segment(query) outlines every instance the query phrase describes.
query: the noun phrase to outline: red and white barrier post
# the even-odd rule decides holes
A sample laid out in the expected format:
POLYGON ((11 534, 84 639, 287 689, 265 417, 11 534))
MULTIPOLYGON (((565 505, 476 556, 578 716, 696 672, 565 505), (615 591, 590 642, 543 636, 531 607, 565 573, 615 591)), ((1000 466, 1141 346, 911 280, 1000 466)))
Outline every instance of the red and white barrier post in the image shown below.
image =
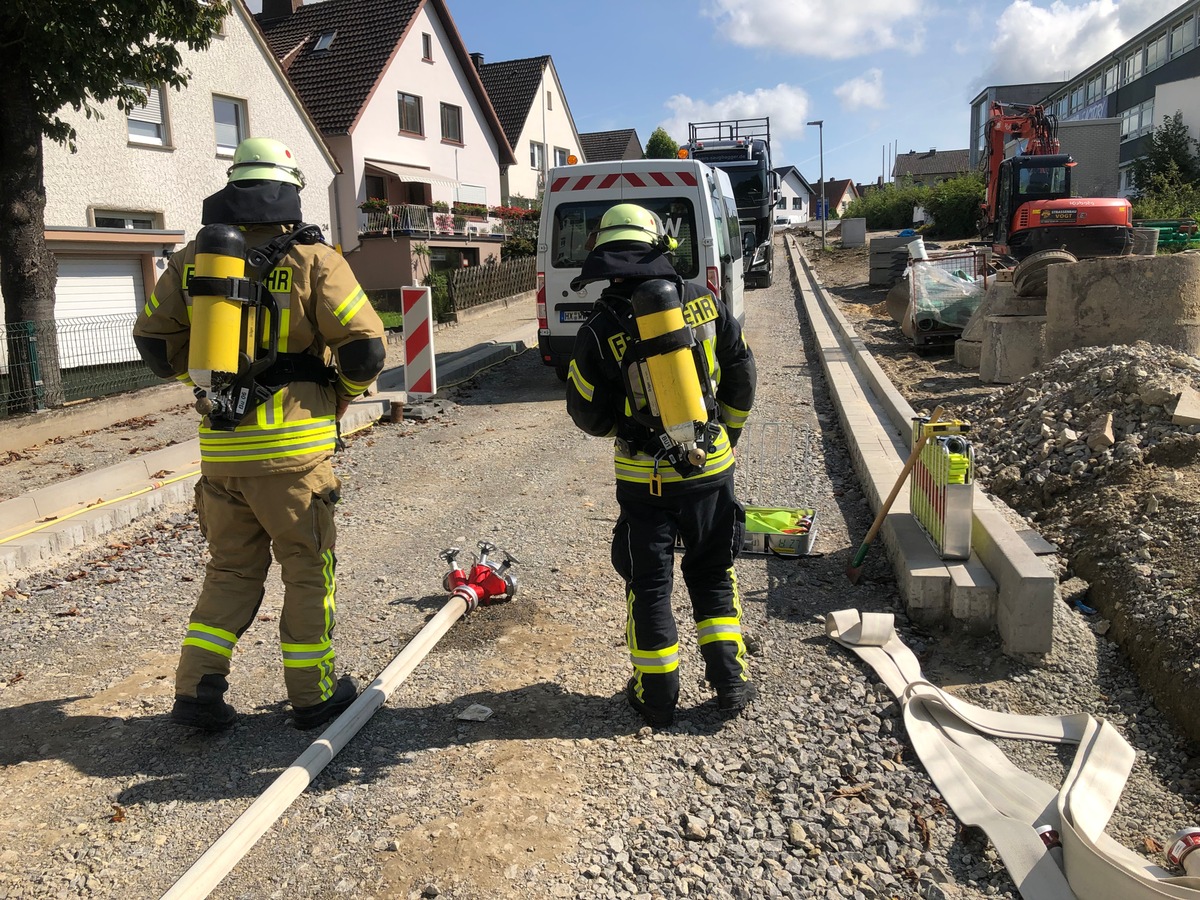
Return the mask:
POLYGON ((437 393, 436 372, 433 339, 433 323, 431 289, 427 287, 402 287, 401 292, 403 320, 405 387, 408 396, 431 395, 437 393))

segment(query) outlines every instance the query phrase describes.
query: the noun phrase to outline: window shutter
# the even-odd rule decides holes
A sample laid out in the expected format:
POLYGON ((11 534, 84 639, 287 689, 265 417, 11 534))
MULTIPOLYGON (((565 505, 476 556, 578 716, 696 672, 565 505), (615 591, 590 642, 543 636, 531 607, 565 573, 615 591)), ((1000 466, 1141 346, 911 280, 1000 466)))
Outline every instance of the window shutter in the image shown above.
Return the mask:
POLYGON ((128 114, 129 118, 138 121, 159 125, 163 124, 163 106, 161 89, 157 87, 151 87, 147 89, 148 95, 147 103, 143 106, 129 108, 128 114))

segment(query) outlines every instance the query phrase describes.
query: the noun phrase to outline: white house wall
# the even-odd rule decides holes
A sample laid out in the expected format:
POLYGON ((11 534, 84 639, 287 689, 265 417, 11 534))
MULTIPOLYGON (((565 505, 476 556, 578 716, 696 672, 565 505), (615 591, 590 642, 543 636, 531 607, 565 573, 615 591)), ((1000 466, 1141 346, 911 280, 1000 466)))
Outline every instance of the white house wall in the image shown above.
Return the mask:
POLYGON ((221 35, 214 38, 207 52, 182 51, 183 64, 193 75, 184 91, 163 90, 168 130, 166 148, 128 142, 127 116, 112 102, 99 107, 105 117, 98 121, 65 107, 58 115, 77 129, 77 154, 52 141, 44 141, 47 228, 91 226, 90 209, 154 213, 162 229, 183 231, 186 241, 194 237, 200 226, 202 200, 224 186, 231 157, 217 153, 213 108, 213 94, 245 101, 248 136, 277 138, 294 152, 308 183, 301 196, 305 220, 318 225, 335 240, 331 195, 335 170, 284 79, 250 31, 253 27, 240 3, 235 3, 221 35))
POLYGON ((532 200, 540 197, 544 186, 539 187, 539 170, 531 165, 531 142, 544 144, 546 172, 555 165, 554 149, 564 149, 582 161, 583 157, 578 136, 559 82, 552 64, 548 64, 545 68, 536 94, 517 144, 513 149, 517 162, 507 172, 509 198, 519 196, 532 200), (547 110, 547 91, 551 96, 550 108, 547 110))
MULTIPOLYGON (((341 196, 343 222, 358 223, 357 205, 365 198, 364 159, 372 159, 428 169, 466 185, 483 186, 489 207, 501 202, 499 174, 500 150, 484 112, 439 20, 424 7, 419 11, 399 49, 381 77, 352 132, 352 159, 339 157, 351 186, 341 196), (398 93, 421 96, 424 138, 399 134, 398 93), (462 108, 463 146, 442 142, 440 104, 444 102, 462 108), (422 60, 422 33, 432 35, 433 62, 422 60)), ((451 202, 458 199, 454 186, 432 185, 432 200, 451 202)), ((346 250, 358 246, 354 228, 343 229, 346 250)))
POLYGON ((1156 86, 1154 103, 1155 127, 1161 127, 1164 117, 1171 117, 1178 111, 1182 113, 1183 119, 1192 138, 1200 138, 1200 77, 1195 77, 1156 86))
POLYGON ((809 211, 812 198, 809 192, 795 175, 790 173, 781 181, 780 188, 782 198, 785 202, 785 208, 776 208, 774 212, 774 218, 787 217, 791 223, 797 224, 807 222, 809 218, 809 211), (798 196, 801 201, 801 209, 794 209, 794 200, 798 196))

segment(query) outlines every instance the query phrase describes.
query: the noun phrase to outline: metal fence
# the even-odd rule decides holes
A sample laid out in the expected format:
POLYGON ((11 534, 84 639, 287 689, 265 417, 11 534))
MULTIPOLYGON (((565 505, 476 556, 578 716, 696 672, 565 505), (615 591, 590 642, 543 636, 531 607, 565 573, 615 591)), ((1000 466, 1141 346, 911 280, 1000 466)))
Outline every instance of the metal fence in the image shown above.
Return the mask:
POLYGON ((536 258, 524 257, 489 265, 474 266, 450 271, 448 286, 451 309, 459 311, 533 290, 536 286, 536 258))
POLYGON ((162 383, 142 362, 131 337, 136 313, 115 315, 0 324, 0 418, 57 406, 77 400, 94 398, 162 383))
POLYGON ((370 209, 361 211, 359 222, 359 234, 378 234, 428 238, 483 235, 507 235, 509 230, 504 220, 490 216, 473 218, 420 205, 392 205, 384 209, 370 209))

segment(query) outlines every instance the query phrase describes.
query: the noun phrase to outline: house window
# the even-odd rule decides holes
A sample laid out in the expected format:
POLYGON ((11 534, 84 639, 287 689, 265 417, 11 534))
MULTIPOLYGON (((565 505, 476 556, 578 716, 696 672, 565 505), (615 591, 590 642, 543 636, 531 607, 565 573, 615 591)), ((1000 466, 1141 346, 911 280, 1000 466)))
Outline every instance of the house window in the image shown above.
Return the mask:
POLYGON ((1119 77, 1120 67, 1118 63, 1114 63, 1105 71, 1104 78, 1104 91, 1106 95, 1111 93, 1117 89, 1119 82, 1119 77))
POLYGON ((1082 108, 1084 104, 1084 86, 1080 84, 1072 89, 1070 97, 1070 111, 1074 112, 1082 108))
POLYGON ((803 201, 801 197, 797 196, 792 198, 792 210, 803 210, 803 201))
POLYGON ((128 83, 146 92, 147 102, 140 106, 132 106, 127 110, 128 120, 128 137, 130 142, 149 145, 163 146, 167 145, 167 135, 164 100, 161 87, 157 86, 149 87, 139 83, 128 83))
POLYGON ((781 197, 777 203, 776 206, 777 209, 784 210, 787 208, 787 197, 781 197))
POLYGON ((401 92, 398 96, 399 116, 399 131, 423 136, 422 99, 418 96, 406 94, 401 92))
POLYGON ((336 31, 330 31, 320 34, 313 47, 313 52, 327 51, 330 48, 336 36, 336 31))
POLYGON ((441 103, 441 132, 443 140, 462 144, 462 112, 461 107, 441 103))
POLYGON ((241 141, 246 135, 246 113, 244 101, 214 96, 213 103, 217 153, 221 155, 232 155, 241 141))
POLYGON ((387 199, 388 195, 387 191, 386 180, 383 176, 367 174, 364 179, 365 194, 367 198, 372 198, 387 199))
POLYGON ((566 148, 554 147, 554 166, 566 166, 568 162, 569 151, 566 148))
POLYGON ((553 97, 552 92, 548 91, 546 93, 546 106, 547 110, 553 110, 553 97))
POLYGON ((1146 53, 1145 72, 1149 72, 1159 67, 1167 61, 1167 43, 1168 35, 1163 32, 1159 37, 1147 44, 1146 53))
POLYGON ((152 229, 156 227, 154 218, 151 214, 108 210, 95 210, 94 215, 95 228, 140 229, 152 229))
POLYGON ((531 141, 530 144, 530 163, 532 168, 542 170, 545 165, 545 148, 543 144, 531 141))
POLYGON ((1192 48, 1194 42, 1195 22, 1193 17, 1188 17, 1171 29, 1170 38, 1170 57, 1174 58, 1192 48))
POLYGON ((432 36, 427 33, 422 33, 422 59, 425 61, 432 61, 432 36))
POLYGON ((1143 67, 1143 50, 1139 48, 1126 57, 1123 82, 1127 84, 1137 79, 1142 75, 1143 67))
POLYGON ((1087 86, 1086 101, 1089 105, 1101 97, 1102 78, 1098 76, 1088 81, 1087 86))

